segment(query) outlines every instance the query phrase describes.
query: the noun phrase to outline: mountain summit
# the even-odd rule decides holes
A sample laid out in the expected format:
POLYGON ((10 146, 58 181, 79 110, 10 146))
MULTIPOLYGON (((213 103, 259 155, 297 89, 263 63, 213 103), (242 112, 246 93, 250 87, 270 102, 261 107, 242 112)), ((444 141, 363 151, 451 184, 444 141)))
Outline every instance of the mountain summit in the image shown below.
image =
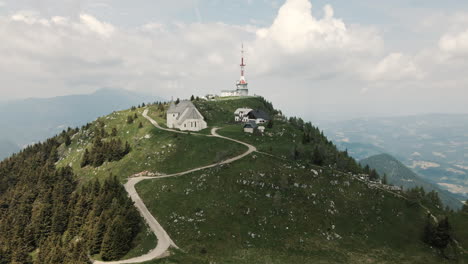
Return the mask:
POLYGON ((451 260, 467 261, 468 236, 465 229, 468 214, 461 212, 445 211, 436 195, 417 192, 408 193, 377 182, 378 174, 363 168, 344 151, 339 151, 318 128, 300 118, 287 118, 269 102, 259 96, 206 101, 193 99, 192 103, 207 122, 208 128, 197 132, 172 129, 165 126, 169 104, 160 102, 111 113, 77 129, 68 129, 43 143, 32 146, 0 163, 0 254, 4 263, 89 263, 91 258, 96 263, 193 263, 413 263, 417 262, 438 263, 451 260), (272 119, 262 124, 264 130, 245 130, 233 114, 240 108, 265 112, 272 119))

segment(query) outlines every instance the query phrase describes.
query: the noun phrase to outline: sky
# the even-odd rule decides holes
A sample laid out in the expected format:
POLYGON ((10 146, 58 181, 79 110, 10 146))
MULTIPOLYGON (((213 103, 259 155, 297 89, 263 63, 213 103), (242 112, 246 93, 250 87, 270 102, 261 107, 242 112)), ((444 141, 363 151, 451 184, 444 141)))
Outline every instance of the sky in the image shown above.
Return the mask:
POLYGON ((425 113, 468 113, 468 1, 452 0, 402 0, 386 1, 364 0, 347 1, 343 0, 183 0, 172 1, 152 0, 0 0, 0 101, 34 97, 48 97, 92 92, 100 88, 118 88, 147 93, 167 98, 218 93, 222 90, 235 88, 235 82, 239 77, 240 49, 243 42, 246 50, 246 76, 251 93, 264 96, 287 115, 301 116, 307 119, 339 119, 384 115, 405 115, 425 113))

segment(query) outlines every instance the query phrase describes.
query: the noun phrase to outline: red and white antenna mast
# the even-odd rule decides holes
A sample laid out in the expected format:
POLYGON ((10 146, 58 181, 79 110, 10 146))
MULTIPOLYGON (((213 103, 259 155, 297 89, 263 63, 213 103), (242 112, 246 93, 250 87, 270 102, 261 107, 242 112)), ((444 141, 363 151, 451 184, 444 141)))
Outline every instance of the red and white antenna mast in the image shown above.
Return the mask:
POLYGON ((241 75, 240 82, 241 84, 245 84, 246 83, 244 75, 246 63, 245 65, 244 60, 244 47, 242 43, 241 56, 241 65, 240 63, 241 69, 241 75))

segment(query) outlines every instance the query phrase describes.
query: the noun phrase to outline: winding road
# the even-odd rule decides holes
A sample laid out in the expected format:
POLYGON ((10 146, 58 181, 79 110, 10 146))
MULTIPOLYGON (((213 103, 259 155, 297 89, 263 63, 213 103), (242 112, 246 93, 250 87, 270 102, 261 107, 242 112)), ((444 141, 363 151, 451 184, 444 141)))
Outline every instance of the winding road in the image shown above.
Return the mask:
MULTIPOLYGON (((131 177, 124 186, 129 195, 134 202, 137 208, 157 238, 157 247, 147 253, 141 256, 125 260, 113 261, 100 261, 94 260, 93 263, 98 264, 114 264, 137 263, 145 262, 155 259, 164 257, 169 255, 168 249, 171 247, 178 249, 178 247, 172 240, 164 229, 149 211, 135 189, 136 184, 143 180, 152 179, 166 178, 180 176, 203 170, 225 164, 231 163, 247 156, 258 150, 254 146, 241 141, 219 135, 216 131, 219 129, 214 127, 211 131, 211 135, 206 135, 195 133, 191 133, 199 136, 216 137, 235 142, 248 147, 247 151, 235 157, 213 164, 196 168, 182 172, 167 175, 155 176, 145 176, 131 177)), ((155 120, 148 116, 148 109, 144 109, 143 116, 153 124, 153 125, 159 129, 182 134, 187 134, 189 133, 161 127, 155 120)))

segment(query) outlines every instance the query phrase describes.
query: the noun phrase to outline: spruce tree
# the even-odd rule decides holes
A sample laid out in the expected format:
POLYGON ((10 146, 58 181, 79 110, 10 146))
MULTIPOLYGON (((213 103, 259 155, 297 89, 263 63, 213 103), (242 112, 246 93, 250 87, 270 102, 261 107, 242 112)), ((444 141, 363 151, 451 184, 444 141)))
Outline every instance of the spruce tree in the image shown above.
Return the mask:
POLYGON ((467 213, 468 213, 468 199, 464 204, 462 208, 462 212, 467 213))
POLYGON ((66 133, 65 140, 64 142, 67 147, 71 145, 70 144, 72 143, 70 136, 67 134, 66 133))
POLYGON ((386 176, 385 172, 382 180, 382 184, 388 185, 386 184, 388 184, 387 175, 386 176))
POLYGON ((127 118, 127 124, 132 124, 134 120, 132 116, 129 115, 127 118))

